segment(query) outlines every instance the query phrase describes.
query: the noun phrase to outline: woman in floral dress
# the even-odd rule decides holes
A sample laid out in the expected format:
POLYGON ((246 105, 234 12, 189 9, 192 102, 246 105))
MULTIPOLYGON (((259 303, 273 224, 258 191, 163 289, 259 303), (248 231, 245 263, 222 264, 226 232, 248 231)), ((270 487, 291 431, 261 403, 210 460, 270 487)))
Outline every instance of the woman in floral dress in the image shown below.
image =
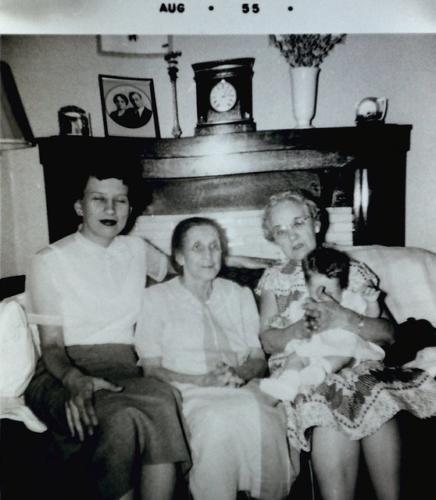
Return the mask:
MULTIPOLYGON (((313 464, 323 498, 330 500, 353 499, 361 447, 378 499, 397 500, 400 494, 400 443, 397 423, 393 417, 401 410, 407 410, 420 417, 425 418, 436 414, 436 382, 422 370, 386 367, 379 361, 366 361, 354 367, 345 367, 340 372, 329 375, 321 385, 311 387, 292 402, 283 401, 288 417, 288 438, 291 445, 309 451, 311 439, 313 464)), ((261 295, 261 339, 265 350, 271 354, 270 367, 272 371, 280 366, 280 354, 289 341, 296 338, 308 338, 311 334, 303 318, 285 328, 276 328, 271 325, 278 314, 284 315, 294 301, 303 302, 308 317, 317 324, 317 332, 333 328, 344 328, 382 346, 393 343, 394 327, 385 309, 378 318, 370 318, 345 308, 334 301, 320 302, 309 300, 301 264, 302 259, 317 246, 317 236, 321 228, 318 206, 300 191, 289 191, 272 196, 265 210, 263 225, 266 238, 278 244, 286 258, 286 262, 266 270, 256 290, 261 295)), ((378 280, 374 273, 362 263, 354 261, 350 269, 349 287, 364 292, 365 288, 377 288, 378 280)))

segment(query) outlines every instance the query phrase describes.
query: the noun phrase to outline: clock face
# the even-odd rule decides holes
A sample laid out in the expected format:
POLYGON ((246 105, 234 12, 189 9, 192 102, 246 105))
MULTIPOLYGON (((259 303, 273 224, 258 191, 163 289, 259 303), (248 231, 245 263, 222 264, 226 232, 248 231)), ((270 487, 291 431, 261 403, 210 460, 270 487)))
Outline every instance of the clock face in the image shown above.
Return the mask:
POLYGON ((215 85, 211 90, 209 98, 210 104, 213 109, 218 112, 225 112, 231 110, 234 106, 237 100, 237 95, 235 87, 230 83, 223 79, 215 85))

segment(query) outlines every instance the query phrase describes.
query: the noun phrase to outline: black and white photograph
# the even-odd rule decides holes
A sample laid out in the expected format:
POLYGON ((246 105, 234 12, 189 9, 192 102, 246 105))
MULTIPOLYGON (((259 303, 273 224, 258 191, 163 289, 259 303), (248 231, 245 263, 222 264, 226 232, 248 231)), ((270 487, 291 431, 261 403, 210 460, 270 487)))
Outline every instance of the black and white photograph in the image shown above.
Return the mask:
POLYGON ((146 78, 130 78, 118 76, 99 75, 99 82, 105 131, 106 136, 154 137, 160 137, 158 117, 153 84, 153 80, 146 78))
MULTIPOLYGON (((38 14, 12 15, 16 7, 7 0, 0 24, 10 14, 10 26, 1 37, 0 218, 0 488, 1 499, 138 500, 432 500, 435 494, 436 394, 436 182, 435 169, 436 147, 436 30, 418 28, 418 18, 432 9, 427 0, 418 1, 408 30, 397 8, 390 19, 366 24, 359 6, 360 25, 345 30, 340 17, 325 18, 325 30, 318 23, 325 4, 314 17, 315 29, 283 29, 284 20, 303 15, 297 2, 226 3, 227 21, 222 20, 222 4, 148 2, 148 19, 138 28, 145 4, 118 12, 115 2, 93 23, 99 1, 65 6, 65 25, 57 3, 43 21, 52 0, 42 2, 38 14)), ((400 0, 406 14, 413 7, 400 0)))

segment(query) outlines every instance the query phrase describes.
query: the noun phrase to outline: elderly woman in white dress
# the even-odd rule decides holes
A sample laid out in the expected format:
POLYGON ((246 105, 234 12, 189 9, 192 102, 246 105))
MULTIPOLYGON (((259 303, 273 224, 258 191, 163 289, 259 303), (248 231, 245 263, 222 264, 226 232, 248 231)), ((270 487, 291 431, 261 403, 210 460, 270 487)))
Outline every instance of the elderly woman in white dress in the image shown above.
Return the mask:
POLYGON ((68 460, 84 447, 90 454, 88 470, 96 484, 96 498, 109 500, 139 498, 162 500, 171 499, 175 482, 175 463, 189 464, 190 458, 177 399, 171 386, 153 378, 144 377, 133 348, 134 326, 139 315, 146 274, 158 280, 167 274, 167 257, 138 237, 118 235, 123 231, 130 213, 129 188, 123 171, 106 164, 92 170, 87 179, 83 191, 75 205, 75 210, 84 220, 77 232, 50 245, 34 257, 26 285, 30 319, 38 325, 43 355, 35 375, 26 391, 26 402, 52 433, 63 457, 68 460))
POLYGON ((259 320, 256 305, 250 290, 230 281, 218 278, 224 251, 224 238, 218 225, 208 218, 190 218, 179 223, 174 232, 172 240, 172 258, 181 271, 180 276, 146 290, 143 303, 142 316, 137 326, 135 344, 145 374, 171 383, 181 391, 183 402, 182 409, 188 425, 193 464, 189 479, 190 488, 195 500, 235 500, 238 490, 247 492, 254 498, 278 500, 287 495, 297 472, 290 459, 282 410, 267 403, 261 393, 245 388, 247 381, 265 374, 266 364, 259 340, 259 320))

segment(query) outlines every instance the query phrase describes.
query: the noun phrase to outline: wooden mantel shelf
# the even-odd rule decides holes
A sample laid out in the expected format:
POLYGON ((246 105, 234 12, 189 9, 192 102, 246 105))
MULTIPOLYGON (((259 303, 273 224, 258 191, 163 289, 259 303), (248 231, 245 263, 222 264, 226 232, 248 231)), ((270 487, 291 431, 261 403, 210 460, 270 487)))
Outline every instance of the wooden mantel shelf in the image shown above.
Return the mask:
POLYGON ((77 227, 78 220, 72 208, 77 196, 80 180, 87 176, 90 165, 117 162, 136 176, 142 203, 141 213, 152 215, 181 214, 185 213, 261 209, 271 194, 294 187, 310 190, 324 206, 347 206, 352 208, 354 219, 354 242, 359 245, 372 243, 402 245, 404 239, 406 159, 410 144, 411 125, 372 124, 367 126, 260 131, 173 139, 61 136, 38 139, 41 162, 44 168, 50 240, 53 241, 69 233, 77 227))
POLYGON ((373 155, 375 151, 409 150, 410 125, 374 125, 370 126, 277 130, 227 134, 176 139, 153 139, 110 137, 105 138, 67 137, 54 137, 38 139, 41 150, 41 163, 49 163, 51 154, 58 157, 65 148, 73 154, 85 153, 87 157, 99 155, 110 158, 121 152, 124 158, 128 155, 136 163, 140 161, 144 178, 162 179, 211 176, 286 170, 306 170, 323 168, 344 167, 350 164, 359 156, 373 155))

